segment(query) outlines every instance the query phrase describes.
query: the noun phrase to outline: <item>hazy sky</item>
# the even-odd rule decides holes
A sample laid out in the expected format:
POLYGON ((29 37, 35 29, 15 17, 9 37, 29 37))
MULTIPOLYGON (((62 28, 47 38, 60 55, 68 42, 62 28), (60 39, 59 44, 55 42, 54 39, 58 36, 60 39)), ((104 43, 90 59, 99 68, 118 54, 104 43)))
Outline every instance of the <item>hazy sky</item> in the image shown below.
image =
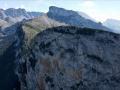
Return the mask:
POLYGON ((29 11, 36 11, 47 12, 49 8, 49 6, 56 6, 61 7, 72 10, 78 11, 82 11, 86 13, 93 18, 99 21, 104 21, 108 18, 111 18, 120 20, 120 0, 0 0, 0 8, 6 9, 9 8, 24 8, 29 11))

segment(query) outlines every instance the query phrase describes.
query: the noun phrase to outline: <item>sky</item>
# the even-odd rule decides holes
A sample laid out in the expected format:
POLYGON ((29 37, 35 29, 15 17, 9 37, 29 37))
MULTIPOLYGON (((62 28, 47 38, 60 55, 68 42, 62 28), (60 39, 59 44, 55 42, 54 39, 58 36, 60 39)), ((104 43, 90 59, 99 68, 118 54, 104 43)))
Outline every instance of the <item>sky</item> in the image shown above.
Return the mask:
POLYGON ((69 10, 80 11, 81 11, 87 14, 91 17, 98 21, 101 21, 102 22, 106 20, 107 19, 115 19, 120 20, 120 0, 0 0, 0 8, 4 9, 11 8, 24 8, 28 11, 32 11, 47 12, 49 10, 49 6, 55 6, 64 8, 69 10))

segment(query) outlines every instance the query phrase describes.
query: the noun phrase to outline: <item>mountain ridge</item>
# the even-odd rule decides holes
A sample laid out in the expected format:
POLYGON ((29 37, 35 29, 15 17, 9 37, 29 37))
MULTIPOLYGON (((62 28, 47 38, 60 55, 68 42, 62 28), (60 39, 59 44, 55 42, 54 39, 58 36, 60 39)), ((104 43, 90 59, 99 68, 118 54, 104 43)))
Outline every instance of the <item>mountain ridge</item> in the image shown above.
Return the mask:
POLYGON ((49 9, 49 10, 47 14, 48 17, 57 20, 55 21, 65 22, 67 24, 74 25, 72 26, 86 27, 95 29, 99 29, 108 31, 112 31, 112 30, 106 27, 99 23, 95 22, 91 20, 86 19, 79 15, 78 12, 72 10, 68 10, 61 8, 53 6, 52 5, 49 9))

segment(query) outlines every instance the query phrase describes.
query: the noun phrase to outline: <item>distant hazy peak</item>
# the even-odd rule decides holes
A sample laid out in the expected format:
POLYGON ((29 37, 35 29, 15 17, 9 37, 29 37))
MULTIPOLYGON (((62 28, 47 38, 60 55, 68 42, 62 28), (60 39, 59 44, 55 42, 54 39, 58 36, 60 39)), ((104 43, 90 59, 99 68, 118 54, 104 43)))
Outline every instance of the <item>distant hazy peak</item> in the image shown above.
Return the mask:
POLYGON ((107 19, 104 23, 103 21, 103 25, 109 28, 114 30, 114 32, 119 33, 120 33, 120 20, 112 19, 107 19))
POLYGON ((104 22, 109 22, 120 23, 120 20, 112 19, 108 19, 104 22))
POLYGON ((15 9, 17 8, 9 8, 5 10, 24 10, 27 11, 25 9, 21 8, 15 9))

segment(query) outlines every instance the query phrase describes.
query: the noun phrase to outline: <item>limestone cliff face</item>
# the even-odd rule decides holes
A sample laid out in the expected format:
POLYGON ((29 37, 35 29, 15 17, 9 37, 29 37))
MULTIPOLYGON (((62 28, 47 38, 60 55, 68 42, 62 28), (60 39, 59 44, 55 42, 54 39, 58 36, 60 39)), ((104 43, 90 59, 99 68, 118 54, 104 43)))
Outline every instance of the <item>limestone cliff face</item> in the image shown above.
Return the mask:
POLYGON ((19 61, 18 74, 21 87, 21 90, 119 90, 120 86, 120 35, 108 32, 103 31, 99 31, 87 28, 79 28, 67 26, 65 27, 60 27, 48 29, 38 34, 30 43, 30 45, 24 45, 20 51, 21 51, 21 55, 18 59, 19 61))

